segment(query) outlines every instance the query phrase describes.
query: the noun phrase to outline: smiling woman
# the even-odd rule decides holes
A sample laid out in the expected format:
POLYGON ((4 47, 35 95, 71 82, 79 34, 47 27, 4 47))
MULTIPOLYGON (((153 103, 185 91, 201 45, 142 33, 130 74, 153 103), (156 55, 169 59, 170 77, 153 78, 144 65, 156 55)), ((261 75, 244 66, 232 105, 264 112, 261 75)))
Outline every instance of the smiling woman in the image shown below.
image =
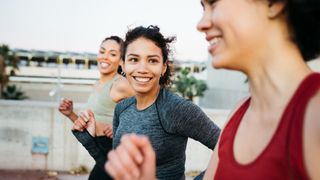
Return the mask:
POLYGON ((59 111, 70 119, 74 123, 73 132, 80 142, 87 148, 83 142, 79 137, 83 134, 87 134, 92 141, 99 147, 100 154, 102 158, 98 160, 96 158, 96 154, 92 154, 90 150, 87 151, 96 159, 96 164, 91 172, 89 179, 99 180, 100 179, 112 179, 105 172, 103 169, 103 165, 106 160, 106 154, 112 147, 112 125, 113 113, 116 103, 123 98, 130 97, 133 93, 125 78, 121 76, 117 73, 120 67, 121 57, 122 39, 116 36, 110 36, 103 40, 100 46, 99 53, 97 57, 97 61, 100 77, 94 86, 87 102, 86 109, 92 110, 96 120, 96 126, 95 133, 89 134, 85 131, 87 119, 82 115, 78 115, 73 112, 73 101, 70 99, 64 99, 59 108, 59 111), (82 133, 78 132, 82 130, 82 133))
POLYGON ((184 173, 185 153, 188 137, 195 139, 211 149, 215 147, 220 130, 206 115, 202 110, 191 102, 184 99, 166 89, 170 82, 170 69, 167 64, 170 53, 170 43, 176 38, 172 37, 166 38, 160 33, 160 29, 156 26, 143 27, 139 26, 127 32, 123 52, 123 69, 126 74, 126 78, 135 92, 135 96, 122 101, 116 106, 113 123, 113 132, 114 136, 113 143, 113 147, 117 149, 109 153, 106 168, 115 179, 120 179, 127 175, 126 168, 123 163, 128 154, 122 154, 125 145, 120 143, 120 138, 129 133, 134 133, 148 136, 156 153, 156 173, 158 179, 173 179, 177 180, 184 179, 184 173))
MULTIPOLYGON (((305 62, 320 55, 320 0, 201 0, 203 15, 198 24, 197 29, 204 33, 209 44, 209 52, 212 57, 212 67, 239 71, 247 75, 249 84, 250 96, 239 103, 232 113, 221 134, 219 141, 210 161, 204 179, 245 179, 274 180, 299 179, 320 179, 320 123, 319 119, 320 115, 319 107, 320 103, 320 74, 311 70, 305 62)), ((132 135, 121 138, 121 143, 116 150, 109 153, 110 160, 106 167, 112 176, 143 180, 149 180, 156 179, 155 172, 155 152, 158 159, 160 155, 156 150, 152 150, 152 137, 150 143, 146 137, 132 135), (119 169, 124 169, 123 174, 119 173, 119 169)), ((177 143, 170 146, 170 151, 177 147, 177 143)), ((122 113, 118 120, 121 127, 122 113)), ((115 113, 121 113, 118 109, 118 105, 115 113)), ((199 126, 194 124, 192 128, 199 126)), ((184 112, 189 115, 193 113, 184 112)))

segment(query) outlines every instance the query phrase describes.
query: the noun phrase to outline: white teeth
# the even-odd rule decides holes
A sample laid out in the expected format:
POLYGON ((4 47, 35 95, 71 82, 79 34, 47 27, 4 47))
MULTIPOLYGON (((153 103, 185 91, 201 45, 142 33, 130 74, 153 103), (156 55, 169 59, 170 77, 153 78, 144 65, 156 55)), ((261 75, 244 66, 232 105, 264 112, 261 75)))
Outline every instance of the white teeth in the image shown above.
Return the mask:
POLYGON ((102 68, 106 68, 110 65, 109 64, 104 62, 100 62, 100 67, 102 68))
POLYGON ((135 80, 142 82, 147 82, 152 78, 140 77, 135 77, 135 80))
POLYGON ((212 41, 211 39, 209 43, 211 44, 209 45, 214 45, 218 43, 219 42, 221 38, 220 37, 217 37, 213 38, 212 41))

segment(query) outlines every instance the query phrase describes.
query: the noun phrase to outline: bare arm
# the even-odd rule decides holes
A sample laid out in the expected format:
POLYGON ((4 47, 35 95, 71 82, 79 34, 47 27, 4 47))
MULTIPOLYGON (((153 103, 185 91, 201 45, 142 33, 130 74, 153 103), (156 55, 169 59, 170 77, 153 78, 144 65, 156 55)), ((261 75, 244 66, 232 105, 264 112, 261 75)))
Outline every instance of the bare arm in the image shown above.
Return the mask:
POLYGON ((78 119, 78 115, 73 111, 73 101, 70 99, 62 99, 64 100, 60 103, 59 108, 58 108, 61 113, 70 119, 73 123, 78 119))
POLYGON ((119 77, 113 84, 110 92, 110 96, 114 102, 118 102, 123 99, 130 97, 134 95, 134 92, 132 88, 128 82, 124 77, 119 77))
POLYGON ((320 179, 320 92, 318 92, 316 96, 312 99, 307 107, 305 119, 304 123, 303 138, 303 147, 304 153, 303 155, 307 173, 308 174, 310 179, 320 179))
POLYGON ((219 139, 216 146, 215 150, 214 150, 210 160, 203 179, 206 180, 212 180, 214 178, 215 174, 218 164, 219 160, 218 154, 219 144, 219 140, 221 139, 219 139))

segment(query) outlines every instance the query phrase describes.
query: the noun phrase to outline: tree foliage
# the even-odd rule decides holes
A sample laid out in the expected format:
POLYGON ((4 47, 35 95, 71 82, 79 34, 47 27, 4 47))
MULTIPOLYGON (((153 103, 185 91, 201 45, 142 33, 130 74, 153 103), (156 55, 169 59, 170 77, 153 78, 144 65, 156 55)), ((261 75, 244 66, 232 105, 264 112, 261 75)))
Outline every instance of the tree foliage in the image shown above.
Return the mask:
POLYGON ((25 96, 24 92, 21 91, 21 89, 16 87, 16 85, 7 85, 3 92, 2 91, 2 96, 5 98, 3 99, 19 100, 27 99, 29 97, 25 96))
POLYGON ((18 68, 18 61, 19 61, 15 54, 11 52, 9 47, 10 46, 2 44, 4 45, 0 45, 0 96, 4 95, 3 94, 3 90, 9 81, 9 76, 11 75, 15 75, 15 70, 19 69, 18 68), (12 68, 9 75, 8 73, 7 75, 6 69, 7 66, 11 66, 12 68))
POLYGON ((205 94, 204 93, 208 88, 206 83, 204 82, 206 81, 196 79, 193 75, 191 75, 189 70, 185 68, 180 70, 179 74, 178 74, 174 83, 175 89, 178 92, 185 98, 191 100, 193 100, 193 98, 198 96, 201 97, 205 94))

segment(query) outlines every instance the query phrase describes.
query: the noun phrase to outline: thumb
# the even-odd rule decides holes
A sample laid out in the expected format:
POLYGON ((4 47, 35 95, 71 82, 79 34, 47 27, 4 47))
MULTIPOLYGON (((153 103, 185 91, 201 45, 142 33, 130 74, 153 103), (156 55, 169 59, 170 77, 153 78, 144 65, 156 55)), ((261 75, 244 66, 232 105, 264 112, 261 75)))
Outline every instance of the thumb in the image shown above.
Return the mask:
POLYGON ((89 122, 95 123, 95 120, 94 113, 92 112, 93 111, 89 109, 87 110, 89 118, 89 122))

